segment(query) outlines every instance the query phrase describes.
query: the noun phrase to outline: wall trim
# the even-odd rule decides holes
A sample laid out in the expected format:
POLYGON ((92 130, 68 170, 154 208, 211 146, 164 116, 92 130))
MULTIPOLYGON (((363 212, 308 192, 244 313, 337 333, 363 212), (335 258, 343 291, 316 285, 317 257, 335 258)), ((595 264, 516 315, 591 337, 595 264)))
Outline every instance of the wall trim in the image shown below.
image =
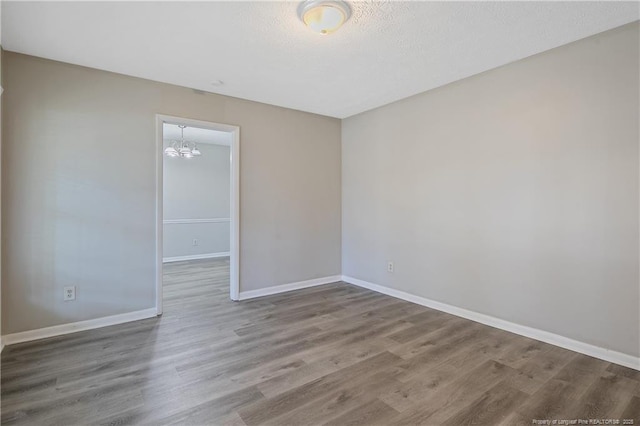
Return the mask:
POLYGON ((264 296, 272 295, 306 288, 342 281, 340 275, 335 275, 303 281, 286 284, 268 287, 260 289, 247 291, 241 291, 239 294, 239 300, 246 300, 264 296))
POLYGON ((230 222, 232 218, 201 218, 199 219, 167 219, 163 220, 163 224, 188 224, 209 223, 223 223, 230 222))
POLYGON ((3 344, 9 345, 52 337, 114 325, 155 317, 157 316, 157 312, 156 307, 122 314, 64 324, 32 330, 10 334, 2 336, 3 344))
POLYGON ((180 261, 195 260, 212 258, 229 257, 231 252, 218 252, 216 253, 208 253, 196 255, 177 256, 173 257, 169 257, 163 258, 163 263, 177 262, 180 261))
MULTIPOLYGON (((199 141, 198 144, 221 146, 231 147, 233 142, 229 141, 199 141)), ((174 139, 163 138, 163 142, 170 142, 174 140, 174 139)))
POLYGON ((348 276, 342 276, 342 281, 383 294, 444 312, 500 329, 577 352, 640 371, 640 358, 575 340, 549 332, 521 325, 484 314, 479 313, 422 297, 348 276))

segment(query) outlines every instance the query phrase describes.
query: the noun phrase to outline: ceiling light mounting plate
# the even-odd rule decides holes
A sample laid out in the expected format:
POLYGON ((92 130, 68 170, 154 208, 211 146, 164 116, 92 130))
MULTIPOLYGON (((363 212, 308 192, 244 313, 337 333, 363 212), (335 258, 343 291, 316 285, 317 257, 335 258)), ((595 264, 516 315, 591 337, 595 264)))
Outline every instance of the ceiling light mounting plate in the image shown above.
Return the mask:
POLYGON ((351 8, 347 2, 340 0, 305 0, 298 6, 298 16, 303 23, 313 31, 326 35, 334 32, 340 28, 351 16, 351 8))

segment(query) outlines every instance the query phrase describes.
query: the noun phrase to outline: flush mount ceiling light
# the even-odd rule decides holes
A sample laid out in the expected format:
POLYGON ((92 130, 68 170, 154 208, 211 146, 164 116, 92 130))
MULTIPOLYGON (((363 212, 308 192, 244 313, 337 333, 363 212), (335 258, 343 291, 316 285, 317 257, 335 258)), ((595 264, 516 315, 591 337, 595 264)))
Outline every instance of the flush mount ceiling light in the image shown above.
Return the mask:
POLYGON ((349 6, 346 2, 339 0, 306 0, 299 5, 298 14, 303 23, 313 31, 325 35, 332 33, 339 29, 343 23, 347 21, 351 15, 351 10, 349 6))
POLYGON ((175 140, 171 141, 171 145, 164 150, 165 155, 172 157, 191 158, 196 157, 201 155, 201 153, 194 142, 191 142, 184 139, 184 129, 187 127, 184 125, 177 125, 181 130, 181 136, 180 140, 175 140))

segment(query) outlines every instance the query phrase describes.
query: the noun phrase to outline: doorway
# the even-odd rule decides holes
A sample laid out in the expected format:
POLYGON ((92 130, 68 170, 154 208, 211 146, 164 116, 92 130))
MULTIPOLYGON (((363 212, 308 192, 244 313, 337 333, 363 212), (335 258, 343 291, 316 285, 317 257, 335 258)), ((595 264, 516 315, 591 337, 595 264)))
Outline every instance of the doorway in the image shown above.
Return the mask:
POLYGON ((165 265, 188 267, 188 262, 200 262, 204 266, 212 264, 206 262, 228 262, 229 288, 229 298, 234 301, 239 299, 239 127, 230 125, 157 114, 156 119, 156 300, 157 314, 161 315, 163 311, 163 286, 165 265), (217 182, 196 181, 199 177, 216 178, 208 168, 215 167, 216 161, 219 166, 217 182), (165 197, 171 202, 171 206, 165 205, 165 197), (226 209, 220 202, 227 203, 226 209), (228 193, 224 188, 228 183, 228 193), (228 237, 228 242, 220 239, 228 237), (202 232, 203 238, 198 237, 202 232))

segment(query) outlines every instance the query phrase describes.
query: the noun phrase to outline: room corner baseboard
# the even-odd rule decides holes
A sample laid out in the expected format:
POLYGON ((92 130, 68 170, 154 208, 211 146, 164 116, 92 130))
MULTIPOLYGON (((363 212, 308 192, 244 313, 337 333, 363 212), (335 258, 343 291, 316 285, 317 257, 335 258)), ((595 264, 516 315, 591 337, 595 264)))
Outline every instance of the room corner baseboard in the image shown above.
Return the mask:
POLYGON ((272 295, 291 291, 311 287, 332 283, 338 282, 342 279, 340 275, 336 275, 303 281, 269 287, 261 289, 246 291, 241 291, 239 295, 239 300, 246 300, 264 296, 272 295))
POLYGON ((157 311, 155 307, 153 308, 121 314, 94 319, 59 325, 33 330, 26 331, 2 336, 2 340, 3 346, 58 336, 88 330, 140 320, 155 317, 157 316, 157 311))
POLYGON ((208 253, 197 255, 180 256, 163 258, 163 263, 177 262, 180 261, 196 260, 213 258, 228 257, 230 256, 230 252, 219 252, 217 253, 208 253))
POLYGON ((347 276, 342 276, 342 281, 390 296, 441 311, 493 327, 560 347, 640 371, 640 358, 575 340, 549 332, 521 325, 487 315, 439 302, 419 296, 347 276))

